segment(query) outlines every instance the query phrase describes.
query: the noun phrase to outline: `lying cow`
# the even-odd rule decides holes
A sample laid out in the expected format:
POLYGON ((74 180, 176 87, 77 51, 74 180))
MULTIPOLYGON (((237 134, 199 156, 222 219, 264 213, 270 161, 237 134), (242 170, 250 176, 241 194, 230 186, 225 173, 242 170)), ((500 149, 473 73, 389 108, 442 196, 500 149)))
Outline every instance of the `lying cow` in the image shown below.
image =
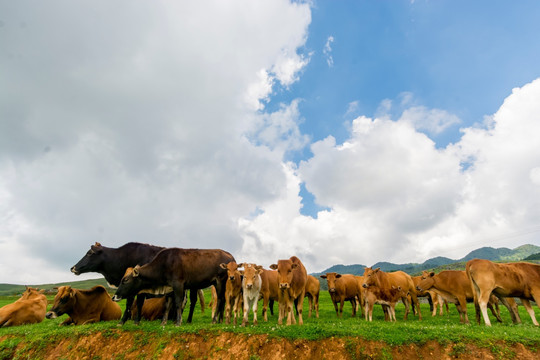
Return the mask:
MULTIPOLYGON (((403 289, 403 293, 410 295, 413 308, 416 307, 416 311, 418 314, 420 321, 422 318, 419 303, 416 294, 416 290, 411 276, 402 271, 398 271, 389 273, 380 270, 380 268, 373 269, 371 267, 365 268, 364 277, 364 282, 363 287, 366 288, 374 285, 384 290, 388 290, 392 288, 392 286, 396 287, 400 287, 403 289)), ((404 319, 406 320, 409 312, 409 308, 407 296, 403 296, 402 300, 405 306, 405 312, 404 319)))
POLYGON ((504 305, 509 309, 513 322, 518 323, 521 321, 512 297, 519 297, 528 312, 534 325, 539 325, 535 317, 534 311, 530 303, 531 300, 539 304, 540 298, 540 265, 524 262, 496 264, 488 260, 474 259, 467 262, 466 267, 466 271, 472 288, 474 292, 476 313, 478 319, 480 310, 486 326, 492 326, 487 314, 487 308, 489 305, 490 295, 492 294, 499 298, 504 305))
POLYGON ((396 321, 395 310, 395 306, 400 299, 408 295, 401 289, 403 288, 393 286, 389 289, 382 289, 376 286, 365 287, 365 317, 366 321, 372 321, 373 306, 376 304, 382 305, 385 312, 385 320, 388 314, 388 321, 396 321))
POLYGON ((238 265, 245 268, 241 273, 243 275, 242 280, 242 288, 244 308, 242 326, 246 326, 248 323, 248 317, 250 308, 253 310, 253 324, 257 326, 257 315, 258 303, 262 282, 260 274, 262 271, 262 267, 254 264, 243 263, 238 265))
POLYGON ((343 309, 345 301, 350 301, 352 308, 352 317, 356 316, 356 300, 360 295, 357 279, 354 275, 348 274, 342 274, 331 272, 319 276, 322 278, 327 280, 328 284, 328 290, 337 315, 338 317, 342 317, 343 309), (339 309, 338 308, 338 303, 340 304, 339 309))
POLYGON ((99 285, 89 290, 84 290, 74 289, 69 286, 65 286, 57 287, 58 291, 51 309, 45 316, 49 319, 53 319, 64 314, 68 314, 68 318, 59 325, 71 325, 69 324, 80 325, 102 321, 119 320, 122 314, 119 304, 114 303, 104 287, 99 285))
POLYGON ((45 295, 43 295, 44 290, 38 290, 27 286, 26 289, 22 296, 13 303, 3 306, 0 310, 0 327, 7 327, 25 324, 39 323, 45 318, 47 303, 47 299, 45 295))
POLYGON ((237 269, 242 266, 238 264, 234 261, 227 263, 228 264, 223 263, 219 266, 227 271, 227 275, 225 295, 225 320, 226 324, 231 324, 231 315, 234 314, 234 325, 237 325, 237 319, 240 315, 241 310, 242 286, 242 277, 241 272, 237 269))
MULTIPOLYGON (((168 286, 172 287, 174 294, 174 299, 177 309, 176 325, 180 326, 182 322, 182 316, 181 305, 184 298, 186 289, 201 289, 214 285, 218 294, 217 301, 217 312, 214 316, 212 322, 222 321, 225 299, 225 286, 227 278, 227 271, 220 266, 221 263, 227 263, 234 261, 234 257, 226 251, 218 249, 191 249, 167 248, 158 253, 152 261, 142 266, 136 266, 131 274, 124 277, 113 298, 116 302, 123 298, 135 295, 144 289, 153 289, 168 286)), ((190 298, 191 302, 188 322, 191 322, 196 298, 196 292, 191 292, 190 298)), ((171 308, 168 304, 167 311, 171 308)))
MULTIPOLYGON (((417 286, 417 291, 422 291, 433 290, 449 302, 455 304, 460 316, 460 321, 463 323, 469 323, 467 312, 467 302, 472 302, 474 298, 470 283, 465 272, 466 271, 452 270, 446 270, 436 274, 432 271, 428 277, 420 282, 417 286)), ((494 297, 489 305, 492 312, 499 322, 503 322, 497 309, 494 308, 496 299, 494 297)))
POLYGON ((303 302, 305 295, 305 288, 307 280, 307 272, 300 259, 293 255, 290 259, 278 260, 278 263, 270 266, 271 269, 277 270, 278 274, 279 290, 279 309, 278 324, 281 325, 284 317, 287 317, 287 325, 296 324, 296 321, 293 308, 296 302, 299 310, 299 325, 303 324, 302 312, 303 302))

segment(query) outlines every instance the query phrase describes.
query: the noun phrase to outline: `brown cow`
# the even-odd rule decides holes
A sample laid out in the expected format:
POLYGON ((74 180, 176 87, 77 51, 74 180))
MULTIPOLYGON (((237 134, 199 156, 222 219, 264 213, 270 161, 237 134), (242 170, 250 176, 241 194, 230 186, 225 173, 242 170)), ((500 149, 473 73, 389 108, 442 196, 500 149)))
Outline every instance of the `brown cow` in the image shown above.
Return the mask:
POLYGON ((226 264, 224 263, 220 264, 220 267, 227 270, 227 277, 225 295, 225 320, 226 324, 230 324, 231 320, 231 314, 234 314, 234 325, 237 325, 237 317, 240 317, 240 313, 242 310, 241 306, 242 292, 242 275, 238 269, 242 264, 238 265, 234 260, 226 264))
MULTIPOLYGON (((432 316, 436 316, 437 312, 437 309, 439 309, 439 315, 442 316, 443 314, 443 305, 446 305, 447 315, 449 311, 448 308, 448 301, 444 300, 442 296, 438 294, 433 290, 421 291, 415 290, 417 291, 417 297, 428 297, 432 306, 432 316)), ((429 277, 429 272, 424 270, 420 276, 413 276, 412 279, 416 289, 416 286, 423 280, 429 277)))
MULTIPOLYGON (((411 298, 413 307, 417 307, 416 308, 420 321, 422 318, 419 303, 416 294, 416 290, 412 279, 409 275, 402 271, 398 271, 389 273, 382 271, 378 268, 374 269, 370 268, 365 268, 364 277, 365 281, 363 285, 364 288, 374 285, 383 290, 388 290, 392 288, 392 286, 399 287, 403 290, 404 294, 409 294, 411 298)), ((409 311, 408 300, 406 295, 402 299, 405 306, 405 312, 404 319, 407 319, 409 311)))
POLYGON ((378 304, 382 305, 385 312, 385 320, 396 321, 395 311, 395 307, 398 301, 408 295, 399 287, 392 286, 390 289, 382 289, 376 286, 368 286, 365 290, 365 317, 366 321, 372 321, 373 305, 378 304))
POLYGON ((353 275, 349 274, 342 274, 331 272, 319 276, 322 278, 327 280, 328 284, 328 290, 337 315, 338 317, 342 317, 343 309, 345 301, 350 301, 352 308, 352 317, 356 316, 356 299, 360 293, 358 286, 357 278, 353 275), (338 302, 340 306, 338 311, 338 302))
POLYGON ((3 306, 0 310, 0 327, 18 326, 23 324, 40 323, 45 317, 47 303, 47 299, 45 295, 43 295, 44 290, 38 290, 27 286, 26 289, 22 296, 13 303, 3 306))
MULTIPOLYGON (((420 282, 417 286, 417 291, 426 291, 431 289, 442 296, 447 301, 455 304, 460 316, 460 321, 463 323, 469 323, 467 312, 467 302, 471 302, 474 298, 470 283, 465 272, 466 271, 452 270, 446 270, 436 274, 432 271, 428 277, 420 282)), ((490 301, 490 310, 500 323, 502 320, 498 312, 493 307, 494 303, 490 301)))
POLYGON ((302 311, 305 294, 305 288, 307 280, 307 272, 303 264, 296 256, 292 256, 290 259, 282 260, 278 260, 278 263, 270 266, 271 269, 277 270, 278 274, 279 290, 279 311, 278 324, 281 325, 284 317, 287 317, 287 325, 296 324, 296 321, 293 308, 296 301, 299 312, 299 325, 303 325, 302 311))
POLYGON ((312 317, 312 310, 315 310, 317 319, 319 316, 319 303, 320 283, 318 279, 311 275, 308 275, 306 286, 306 291, 304 295, 308 297, 309 305, 309 312, 308 317, 312 317))
POLYGON ((119 305, 114 303, 104 287, 99 285, 89 290, 74 289, 69 286, 62 286, 58 288, 58 292, 55 297, 53 305, 51 309, 45 316, 50 320, 67 313, 69 317, 59 325, 67 325, 72 324, 79 325, 103 321, 115 320, 120 319, 122 313, 119 305))
POLYGON ((513 303, 513 297, 518 297, 527 310, 533 323, 538 326, 533 309, 530 303, 531 300, 535 301, 538 306, 540 299, 540 265, 524 262, 496 264, 488 260, 474 259, 467 262, 466 266, 466 270, 475 298, 475 308, 479 319, 479 311, 481 311, 486 325, 491 327, 491 323, 487 315, 488 302, 491 294, 497 296, 505 306, 509 309, 514 323, 519 323, 521 320, 513 303))
POLYGON ((273 301, 279 301, 278 272, 273 270, 262 269, 261 275, 262 284, 260 292, 263 300, 263 307, 262 314, 265 321, 268 321, 268 317, 267 312, 269 306, 272 316, 273 314, 273 301))

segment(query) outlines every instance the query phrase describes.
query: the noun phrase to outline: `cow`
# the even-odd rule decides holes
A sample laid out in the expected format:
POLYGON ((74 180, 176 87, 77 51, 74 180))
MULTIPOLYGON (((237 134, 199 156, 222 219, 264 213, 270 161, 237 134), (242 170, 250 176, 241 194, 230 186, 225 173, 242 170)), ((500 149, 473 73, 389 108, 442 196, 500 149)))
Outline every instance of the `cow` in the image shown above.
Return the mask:
MULTIPOLYGON (((417 286, 417 291, 422 291, 433 290, 442 296, 447 301, 455 304, 460 316, 460 321, 463 323, 469 323, 467 312, 467 302, 472 302, 474 298, 472 288, 465 272, 466 271, 454 270, 445 270, 437 274, 431 272, 428 277, 420 282, 417 286)), ((499 314, 494 307, 495 303, 490 301, 490 308, 497 321, 502 322, 499 314)))
POLYGON ((308 317, 310 318, 312 315, 312 311, 315 310, 317 319, 319 316, 319 303, 320 283, 318 279, 311 275, 308 275, 306 286, 305 294, 308 298, 309 304, 309 312, 308 317))
MULTIPOLYGON (((139 291, 149 288, 158 288, 164 286, 172 287, 174 294, 174 300, 177 310, 176 326, 180 326, 182 322, 181 304, 184 298, 186 289, 198 290, 214 284, 218 295, 217 302, 217 312, 214 316, 212 322, 222 321, 225 298, 225 286, 227 278, 227 271, 220 266, 221 263, 228 263, 235 260, 231 254, 221 249, 190 249, 168 248, 161 251, 148 263, 142 266, 136 265, 131 274, 124 277, 113 298, 116 302, 123 298, 136 295, 139 291)), ((190 292, 190 311, 187 322, 191 322, 196 298, 196 292, 190 292)), ((166 312, 170 309, 170 304, 168 304, 166 312)), ((166 324, 166 317, 162 323, 166 324)))
POLYGON ((360 292, 357 280, 355 276, 350 274, 341 274, 334 272, 330 272, 323 275, 320 275, 320 277, 327 280, 328 284, 328 290, 337 315, 338 317, 342 317, 343 309, 345 301, 350 301, 352 308, 352 317, 356 316, 356 299, 360 296, 360 292), (340 304, 339 309, 338 308, 338 303, 340 304))
MULTIPOLYGON (((219 264, 221 268, 227 270, 227 275, 225 295, 225 320, 226 324, 230 324, 231 320, 231 314, 234 314, 234 325, 237 325, 237 316, 238 318, 241 310, 240 306, 242 295, 242 279, 241 272, 237 269, 241 266, 234 261, 232 261, 226 264, 224 263, 219 264)), ((217 301, 215 303, 217 306, 217 301)))
POLYGON ((53 319, 64 314, 68 314, 68 318, 59 325, 71 325, 69 324, 79 325, 93 323, 103 321, 117 320, 121 318, 122 313, 119 305, 113 302, 106 289, 103 286, 99 285, 87 290, 74 289, 70 286, 61 286, 57 288, 58 292, 54 299, 53 305, 50 311, 45 315, 49 319, 53 319))
POLYGON ((514 323, 520 323, 521 320, 513 303, 513 297, 519 297, 529 314, 534 325, 539 326, 530 302, 532 299, 538 306, 540 299, 540 265, 525 262, 507 263, 494 263, 488 260, 474 259, 467 262, 466 267, 466 271, 469 281, 474 293, 475 307, 478 320, 480 310, 486 326, 492 326, 487 314, 487 308, 489 304, 490 295, 492 294, 499 298, 504 305, 509 309, 514 323))
MULTIPOLYGON (((364 281, 363 287, 366 288, 372 285, 374 285, 384 290, 391 289, 393 286, 402 288, 404 294, 409 294, 411 298, 413 308, 416 307, 419 320, 423 319, 422 318, 419 303, 416 294, 416 290, 412 279, 409 275, 402 271, 398 271, 389 273, 380 270, 380 268, 373 269, 370 267, 366 267, 364 273, 364 281)), ((409 311, 408 300, 406 295, 402 299, 405 306, 405 312, 404 319, 407 319, 409 311)))
POLYGON ((237 266, 245 268, 241 271, 242 277, 242 288, 244 308, 243 315, 243 320, 241 326, 246 326, 248 323, 248 317, 250 308, 252 308, 253 314, 253 324, 257 326, 257 315, 258 303, 262 282, 260 274, 263 267, 255 264, 243 263, 237 266))
POLYGON ((382 289, 373 285, 365 288, 365 317, 366 321, 372 321, 373 305, 378 304, 382 305, 385 312, 385 321, 388 317, 388 321, 396 321, 395 311, 395 307, 398 301, 407 295, 400 286, 397 287, 393 286, 389 289, 382 289))
POLYGON ((268 321, 267 311, 269 307, 272 315, 273 315, 273 305, 274 301, 279 301, 278 271, 272 270, 268 270, 263 268, 260 274, 262 282, 260 293, 263 300, 263 307, 262 314, 265 321, 268 321))
POLYGON ((287 325, 296 324, 293 307, 296 300, 299 311, 298 320, 299 325, 303 325, 302 310, 303 306, 303 302, 305 295, 305 288, 307 280, 307 271, 299 258, 293 256, 289 259, 284 259, 278 260, 277 264, 273 264, 269 267, 278 272, 279 293, 278 294, 279 309, 278 324, 281 325, 284 317, 287 317, 287 325))
MULTIPOLYGON (((427 297, 428 301, 430 305, 430 309, 432 313, 432 316, 436 316, 437 312, 437 309, 439 309, 439 315, 442 316, 443 314, 443 305, 446 305, 447 315, 448 313, 448 302, 445 300, 438 294, 434 291, 430 290, 421 292, 417 290, 417 297, 427 297)), ((429 276, 429 271, 428 273, 425 269, 420 276, 413 276, 412 278, 415 288, 421 281, 425 279, 429 276)))
POLYGON ((13 303, 3 306, 0 310, 0 327, 6 327, 37 323, 41 322, 45 318, 47 303, 47 299, 45 295, 43 295, 44 290, 40 290, 26 286, 26 289, 23 293, 20 298, 13 303))
MULTIPOLYGON (((152 320, 156 319, 158 314, 162 319, 165 315, 167 296, 172 298, 173 293, 171 287, 165 286, 158 288, 141 290, 137 295, 137 301, 134 302, 131 309, 132 318, 137 326, 140 322, 141 318, 152 320), (147 305, 145 304, 149 301, 151 302, 147 305)), ((205 304, 203 291, 200 288, 197 292, 201 306, 201 312, 204 312, 204 304, 205 304)), ((168 318, 173 319, 176 317, 176 309, 174 309, 168 313, 168 318)), ((124 276, 131 274, 134 268, 130 267, 126 269, 124 276)), ((187 302, 187 295, 182 302, 181 310, 183 311, 187 302)))
MULTIPOLYGON (((101 245, 97 241, 84 256, 71 268, 71 272, 77 275, 90 272, 96 272, 102 274, 111 287, 118 287, 125 274, 127 268, 145 264, 151 261, 164 247, 161 247, 147 244, 132 242, 126 244, 118 248, 109 248, 101 245)), ((122 325, 131 317, 131 311, 135 296, 126 298, 126 307, 119 324, 122 325)), ((139 301, 139 303, 144 302, 144 294, 139 301)))

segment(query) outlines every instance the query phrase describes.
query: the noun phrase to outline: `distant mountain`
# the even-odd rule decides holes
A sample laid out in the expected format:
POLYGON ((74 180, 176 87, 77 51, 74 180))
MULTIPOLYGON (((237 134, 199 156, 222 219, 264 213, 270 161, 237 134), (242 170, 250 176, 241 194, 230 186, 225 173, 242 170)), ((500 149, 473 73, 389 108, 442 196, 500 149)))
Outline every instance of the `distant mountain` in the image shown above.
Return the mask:
MULTIPOLYGON (((79 281, 58 283, 52 284, 32 285, 28 285, 33 288, 44 289, 48 293, 55 293, 54 287, 69 285, 74 288, 81 289, 89 289, 97 285, 101 285, 105 287, 109 292, 113 291, 108 285, 104 278, 100 278, 96 279, 92 279, 79 281)), ((0 296, 5 296, 16 295, 20 294, 25 291, 25 285, 4 284, 0 284, 0 296)))
MULTIPOLYGON (((389 272, 401 270, 412 275, 419 273, 424 270, 428 270, 436 268, 453 268, 455 263, 457 267, 463 267, 466 261, 476 258, 480 258, 495 261, 520 261, 533 254, 540 253, 540 247, 538 246, 527 244, 514 249, 502 248, 483 247, 472 251, 467 255, 461 259, 455 260, 441 256, 429 259, 420 264, 416 263, 398 264, 387 262, 379 262, 371 266, 374 268, 380 267, 384 272, 389 272)), ((320 273, 315 274, 318 275, 329 272, 347 273, 357 275, 362 275, 364 271, 365 266, 361 265, 335 265, 320 273)))

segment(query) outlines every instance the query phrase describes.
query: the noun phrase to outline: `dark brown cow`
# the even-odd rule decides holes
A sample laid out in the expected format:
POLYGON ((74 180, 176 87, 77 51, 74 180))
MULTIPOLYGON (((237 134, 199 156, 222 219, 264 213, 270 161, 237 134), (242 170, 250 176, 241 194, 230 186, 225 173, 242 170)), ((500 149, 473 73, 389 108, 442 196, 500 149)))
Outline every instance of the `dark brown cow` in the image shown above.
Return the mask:
POLYGON ((320 283, 318 279, 311 275, 308 275, 306 286, 306 291, 304 295, 308 297, 309 305, 309 312, 308 317, 312 317, 312 311, 315 310, 317 319, 319 316, 319 303, 320 283))
POLYGON ((292 256, 290 259, 282 260, 278 260, 278 263, 270 266, 271 269, 277 270, 278 274, 279 290, 279 311, 278 324, 281 325, 284 317, 287 317, 287 325, 296 324, 294 309, 295 302, 297 302, 299 313, 299 325, 303 324, 302 311, 305 294, 305 288, 307 280, 307 272, 303 264, 296 256, 292 256))
POLYGON ((373 305, 378 304, 382 305, 385 312, 385 321, 388 313, 388 321, 396 321, 395 311, 395 307, 398 301, 408 294, 401 289, 402 288, 393 286, 389 289, 381 289, 375 286, 370 286, 365 289, 365 317, 366 321, 372 321, 373 305))
POLYGON ((350 301, 352 308, 352 317, 356 316, 356 311, 357 307, 356 301, 357 297, 360 297, 360 291, 358 287, 357 279, 354 275, 348 274, 342 274, 331 272, 319 276, 322 278, 327 280, 328 284, 328 290, 337 315, 338 317, 342 317, 343 309, 345 301, 350 301), (338 303, 340 304, 339 309, 338 308, 338 303))
POLYGON ((53 305, 51 309, 45 316, 49 319, 53 319, 66 313, 70 317, 59 325, 67 325, 72 324, 79 325, 103 321, 115 320, 120 319, 122 313, 119 305, 113 302, 106 290, 103 286, 98 285, 89 290, 74 289, 69 286, 62 286, 58 288, 58 292, 55 297, 53 305))
POLYGON ((263 307, 262 314, 265 321, 268 321, 268 317, 267 312, 269 306, 272 316, 273 314, 273 301, 279 301, 278 271, 263 269, 260 275, 262 282, 261 291, 261 295, 263 299, 263 307))
POLYGON ((237 325, 237 318, 240 317, 242 292, 242 277, 240 271, 237 269, 240 267, 234 260, 226 264, 224 263, 220 264, 220 267, 227 270, 227 277, 225 295, 225 320, 226 324, 230 324, 231 320, 231 314, 234 314, 234 325, 237 325))
POLYGON ((535 301, 538 306, 540 299, 540 265, 524 262, 496 264, 488 260, 474 259, 467 262, 466 267, 467 274, 474 292, 477 317, 480 310, 487 326, 492 325, 487 315, 487 307, 489 307, 490 294, 493 294, 498 297, 509 310, 514 323, 519 323, 521 320, 513 303, 513 297, 518 297, 527 310, 533 323, 538 326, 533 309, 530 303, 531 300, 535 301))
POLYGON ((47 303, 47 299, 45 295, 43 295, 44 290, 38 290, 33 288, 27 287, 22 296, 13 303, 3 306, 0 310, 0 327, 7 327, 25 324, 39 323, 45 318, 47 303))
MULTIPOLYGON (((428 277, 420 282, 417 286, 417 291, 422 291, 433 290, 449 302, 454 303, 460 315, 460 321, 463 323, 469 323, 467 312, 467 302, 472 302, 474 298, 470 283, 465 272, 466 271, 452 270, 446 270, 436 274, 432 271, 428 277)), ((490 305, 490 310, 500 323, 502 320, 498 312, 493 308, 493 301, 490 305)))
MULTIPOLYGON (((373 285, 378 287, 383 290, 390 290, 392 286, 401 288, 405 294, 409 294, 412 301, 412 306, 416 308, 419 319, 420 321, 422 318, 419 303, 416 294, 416 290, 412 279, 409 275, 402 271, 398 271, 389 273, 382 271, 378 268, 374 269, 370 268, 365 268, 364 277, 365 282, 362 287, 366 288, 373 285)), ((406 295, 402 299, 405 306, 405 312, 404 319, 407 319, 409 311, 408 300, 406 295)))
MULTIPOLYGON (((221 263, 228 263, 235 260, 231 254, 223 250, 217 249, 191 249, 169 248, 163 250, 156 255, 152 261, 142 266, 136 266, 131 274, 123 278, 113 299, 118 301, 125 297, 132 296, 144 289, 168 286, 172 287, 177 311, 176 325, 180 327, 182 320, 181 306, 186 289, 201 289, 214 285, 218 294, 217 303, 218 310, 213 319, 213 323, 222 320, 225 301, 225 292, 227 276, 227 271, 220 266, 221 263)), ((187 322, 191 322, 197 293, 191 291, 190 298, 191 304, 187 322)), ((171 309, 169 303, 167 309, 171 309)))

